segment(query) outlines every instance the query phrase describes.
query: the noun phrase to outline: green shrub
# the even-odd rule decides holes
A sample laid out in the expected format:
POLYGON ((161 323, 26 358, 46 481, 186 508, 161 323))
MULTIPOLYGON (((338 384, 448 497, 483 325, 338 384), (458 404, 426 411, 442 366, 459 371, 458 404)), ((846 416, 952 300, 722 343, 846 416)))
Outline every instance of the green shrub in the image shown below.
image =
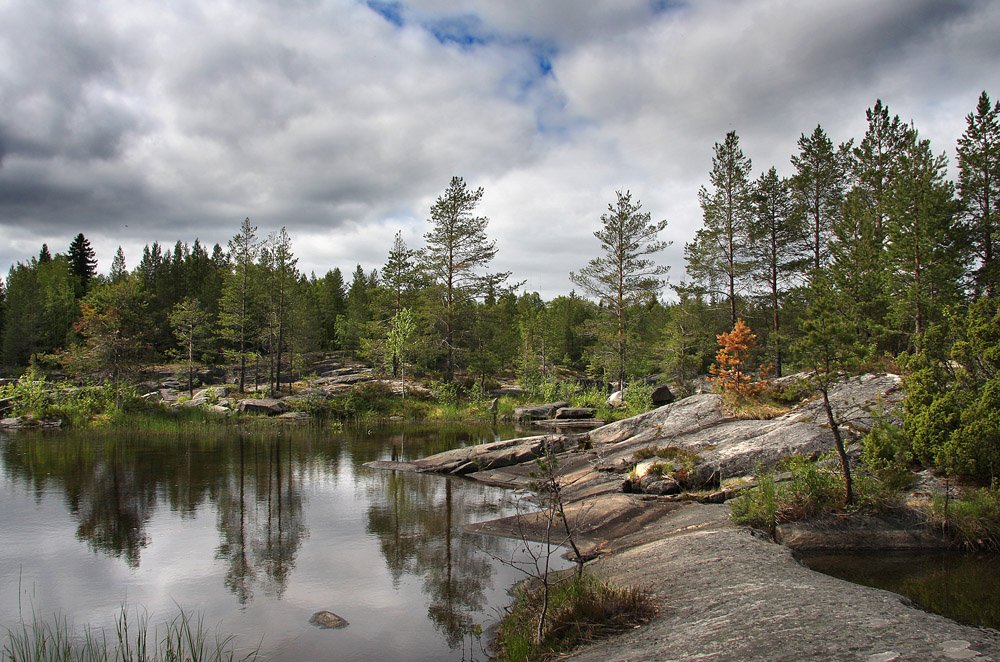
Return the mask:
POLYGON ((626 417, 634 416, 649 411, 653 408, 652 395, 655 386, 641 382, 635 382, 626 386, 623 396, 625 404, 625 413, 626 417))
POLYGON ((811 518, 819 514, 832 511, 842 506, 845 496, 843 479, 839 469, 826 468, 805 458, 793 457, 786 462, 786 467, 791 473, 791 480, 781 485, 779 493, 780 498, 779 519, 783 521, 794 521, 811 518))
POLYGON ((888 487, 899 490, 909 487, 913 481, 913 475, 908 465, 912 455, 908 439, 901 428, 884 419, 878 419, 862 440, 862 461, 872 475, 885 483, 888 487))
POLYGON ((778 509, 777 488, 773 472, 758 469, 756 476, 757 487, 743 492, 736 498, 730 501, 731 516, 735 523, 767 531, 773 538, 778 520, 778 509))
POLYGON ((950 472, 971 477, 984 483, 989 482, 1000 475, 1000 375, 985 383, 971 404, 960 413, 960 425, 947 439, 937 451, 935 458, 938 464, 950 472))

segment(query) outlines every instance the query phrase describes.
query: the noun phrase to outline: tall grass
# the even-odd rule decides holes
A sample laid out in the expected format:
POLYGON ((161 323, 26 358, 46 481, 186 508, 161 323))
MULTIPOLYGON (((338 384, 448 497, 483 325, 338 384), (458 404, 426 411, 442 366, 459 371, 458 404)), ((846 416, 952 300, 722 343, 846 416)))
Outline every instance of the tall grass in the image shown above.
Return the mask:
POLYGON ((236 635, 223 635, 218 630, 210 631, 205 627, 203 615, 193 616, 178 607, 178 614, 170 620, 151 629, 148 614, 137 609, 132 613, 124 604, 118 614, 114 632, 110 633, 103 628, 85 626, 81 632, 71 628, 65 616, 56 614, 49 618, 42 618, 33 608, 30 620, 26 621, 23 617, 18 625, 7 630, 0 641, 2 658, 23 662, 103 662, 110 660, 149 662, 232 662, 236 660, 256 660, 259 653, 260 641, 253 648, 242 649, 236 645, 236 635))

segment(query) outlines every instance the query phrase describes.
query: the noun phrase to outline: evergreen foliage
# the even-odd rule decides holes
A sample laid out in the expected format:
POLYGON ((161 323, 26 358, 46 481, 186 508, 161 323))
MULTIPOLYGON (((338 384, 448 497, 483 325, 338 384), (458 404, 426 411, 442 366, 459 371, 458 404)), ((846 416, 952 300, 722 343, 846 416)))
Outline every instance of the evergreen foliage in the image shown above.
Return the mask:
POLYGON ((602 228, 593 234, 601 243, 602 255, 591 260, 582 270, 570 274, 571 280, 586 292, 597 298, 614 322, 614 332, 609 336, 616 350, 611 373, 621 389, 626 382, 628 350, 631 328, 630 311, 645 298, 656 296, 663 286, 667 267, 657 264, 649 257, 663 250, 670 244, 658 238, 658 234, 666 228, 667 220, 652 222, 650 212, 643 212, 640 200, 633 202, 630 192, 616 191, 616 202, 610 204, 606 213, 601 216, 602 228))
POLYGON ((96 274, 97 262, 95 253, 89 242, 81 232, 73 240, 69 247, 67 255, 69 260, 70 269, 77 282, 76 296, 80 299, 89 289, 90 283, 96 274))
POLYGON ((722 143, 716 143, 709 177, 712 188, 701 187, 698 194, 703 214, 703 227, 697 231, 693 242, 686 245, 685 250, 689 274, 714 300, 721 295, 728 306, 731 327, 739 319, 737 297, 743 291, 750 266, 748 251, 751 208, 750 158, 744 155, 739 145, 739 139, 735 131, 729 131, 722 143))
POLYGON ((487 238, 486 231, 488 220, 485 216, 476 216, 476 210, 484 194, 483 188, 470 189, 462 178, 457 176, 452 178, 448 187, 432 206, 430 217, 431 229, 425 234, 426 248, 423 254, 423 266, 441 292, 438 320, 440 326, 445 359, 444 376, 451 381, 457 367, 457 354, 466 347, 466 329, 460 327, 461 313, 477 298, 500 288, 510 276, 509 272, 491 274, 483 273, 497 254, 496 242, 487 238))

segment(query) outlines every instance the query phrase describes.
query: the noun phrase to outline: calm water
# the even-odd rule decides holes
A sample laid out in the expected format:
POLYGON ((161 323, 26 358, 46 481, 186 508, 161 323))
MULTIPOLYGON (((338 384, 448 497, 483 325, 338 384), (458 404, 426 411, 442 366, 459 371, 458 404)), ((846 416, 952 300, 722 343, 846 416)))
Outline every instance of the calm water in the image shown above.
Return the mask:
POLYGON ((1000 558, 993 556, 979 556, 954 553, 940 554, 913 553, 843 554, 810 553, 801 555, 800 559, 812 569, 860 584, 888 590, 906 596, 927 610, 941 614, 962 623, 1000 629, 1000 558))
POLYGON ((122 602, 147 609, 154 624, 171 618, 179 607, 204 614, 206 624, 234 634, 250 648, 263 636, 262 652, 270 659, 455 659, 468 658, 469 638, 463 636, 471 623, 489 624, 509 598, 506 591, 522 575, 493 559, 519 553, 519 542, 463 534, 461 525, 514 512, 505 492, 463 480, 367 470, 362 463, 378 459, 412 459, 449 448, 495 438, 491 430, 457 432, 438 429, 332 431, 320 429, 280 428, 265 434, 208 431, 204 434, 20 433, 0 437, 0 627, 17 624, 19 610, 64 614, 71 624, 112 627, 122 602), (325 608, 351 622, 344 630, 321 630, 307 623, 312 613, 325 608))

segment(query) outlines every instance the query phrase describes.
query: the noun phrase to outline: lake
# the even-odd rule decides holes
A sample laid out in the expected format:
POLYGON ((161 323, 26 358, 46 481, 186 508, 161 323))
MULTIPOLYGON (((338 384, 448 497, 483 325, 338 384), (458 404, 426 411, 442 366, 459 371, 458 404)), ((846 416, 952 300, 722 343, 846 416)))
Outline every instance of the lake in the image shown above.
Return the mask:
POLYGON ((206 627, 237 636, 240 647, 252 648, 259 642, 266 659, 301 660, 357 659, 454 660, 484 657, 467 633, 473 624, 490 625, 510 599, 507 590, 524 575, 496 559, 524 556, 522 542, 463 533, 464 524, 514 513, 512 494, 466 480, 369 470, 362 465, 371 460, 409 460, 458 446, 514 436, 514 430, 466 427, 360 427, 340 431, 317 426, 269 426, 242 433, 235 427, 209 427, 199 431, 77 432, 0 434, 0 627, 11 627, 34 612, 45 618, 57 612, 82 631, 85 624, 113 629, 122 604, 147 610, 152 624, 171 619, 181 609, 204 616, 206 627), (350 622, 345 629, 323 630, 308 623, 312 613, 329 609, 350 622))

